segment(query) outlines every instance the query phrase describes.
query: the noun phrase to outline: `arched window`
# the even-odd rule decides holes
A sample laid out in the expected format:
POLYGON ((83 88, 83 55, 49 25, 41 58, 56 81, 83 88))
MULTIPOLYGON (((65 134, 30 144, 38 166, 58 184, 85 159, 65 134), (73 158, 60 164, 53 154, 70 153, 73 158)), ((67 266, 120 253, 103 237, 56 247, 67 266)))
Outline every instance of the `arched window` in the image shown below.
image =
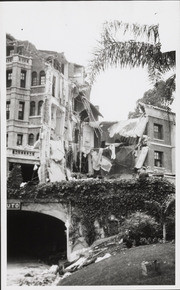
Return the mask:
POLYGON ((35 145, 34 144, 34 134, 29 134, 28 144, 31 146, 35 145))
POLYGON ((35 72, 32 72, 32 80, 31 85, 33 86, 37 86, 38 85, 37 80, 37 72, 33 71, 35 72))
POLYGON ((32 101, 30 103, 30 116, 34 116, 35 114, 35 103, 36 102, 32 101))
POLYGON ((39 138, 39 132, 36 137, 36 142, 39 138))
POLYGON ((42 71, 40 73, 39 83, 40 85, 44 85, 45 83, 45 73, 46 72, 42 71))
POLYGON ((41 115, 42 108, 43 102, 44 101, 39 101, 38 106, 38 115, 41 115))

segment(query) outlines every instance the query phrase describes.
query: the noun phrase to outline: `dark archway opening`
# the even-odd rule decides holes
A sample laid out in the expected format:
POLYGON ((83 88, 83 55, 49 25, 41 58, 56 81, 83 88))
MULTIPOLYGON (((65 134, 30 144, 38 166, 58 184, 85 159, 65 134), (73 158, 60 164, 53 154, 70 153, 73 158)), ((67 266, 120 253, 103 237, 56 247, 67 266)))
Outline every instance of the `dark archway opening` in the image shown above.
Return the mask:
POLYGON ((59 260, 65 260, 67 251, 66 246, 66 228, 63 222, 58 219, 48 215, 35 212, 27 211, 23 211, 9 210, 7 214, 7 260, 9 261, 19 259, 17 260, 30 259, 38 259, 49 264, 58 263, 59 260))
POLYGON ((23 182, 34 181, 38 181, 38 177, 37 170, 34 170, 34 165, 28 164, 21 164, 21 170, 23 181, 23 182))

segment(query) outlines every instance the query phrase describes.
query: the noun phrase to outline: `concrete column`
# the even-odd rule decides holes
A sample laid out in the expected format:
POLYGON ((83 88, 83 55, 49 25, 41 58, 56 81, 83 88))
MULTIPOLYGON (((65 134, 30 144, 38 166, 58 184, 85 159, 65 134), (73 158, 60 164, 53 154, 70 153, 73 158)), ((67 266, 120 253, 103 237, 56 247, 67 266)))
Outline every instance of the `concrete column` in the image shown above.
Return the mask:
POLYGON ((31 85, 31 68, 30 68, 26 70, 26 84, 25 88, 30 89, 31 85))
POLYGON ((67 247, 67 260, 70 261, 71 261, 71 245, 69 239, 69 231, 70 223, 69 218, 68 218, 65 224, 66 228, 66 233, 67 247))
POLYGON ((7 162, 6 163, 6 169, 7 179, 9 176, 9 162, 7 158, 6 157, 7 162))
POLYGON ((11 102, 10 105, 10 119, 12 120, 17 119, 17 115, 18 113, 17 114, 18 108, 17 110, 18 106, 18 105, 15 98, 12 98, 16 96, 12 95, 10 101, 11 102))
POLYGON ((92 165, 92 158, 90 154, 88 154, 88 172, 91 174, 93 174, 94 171, 92 165))
POLYGON ((30 107, 30 101, 26 101, 25 103, 24 112, 24 119, 25 121, 29 121, 29 117, 30 107))
POLYGON ((18 72, 18 68, 19 69, 17 65, 17 63, 14 63, 12 67, 12 87, 17 87, 18 86, 17 83, 19 83, 18 80, 18 74, 19 76, 18 72))

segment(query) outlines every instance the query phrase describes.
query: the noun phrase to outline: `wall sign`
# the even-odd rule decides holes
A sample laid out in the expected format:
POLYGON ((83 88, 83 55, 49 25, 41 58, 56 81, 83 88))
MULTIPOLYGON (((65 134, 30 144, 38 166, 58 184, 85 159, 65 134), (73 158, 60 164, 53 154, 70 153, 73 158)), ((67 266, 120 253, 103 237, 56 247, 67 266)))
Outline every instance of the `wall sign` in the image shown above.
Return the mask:
POLYGON ((13 203, 7 203, 7 210, 20 210, 21 208, 21 203, 19 202, 15 202, 13 203))

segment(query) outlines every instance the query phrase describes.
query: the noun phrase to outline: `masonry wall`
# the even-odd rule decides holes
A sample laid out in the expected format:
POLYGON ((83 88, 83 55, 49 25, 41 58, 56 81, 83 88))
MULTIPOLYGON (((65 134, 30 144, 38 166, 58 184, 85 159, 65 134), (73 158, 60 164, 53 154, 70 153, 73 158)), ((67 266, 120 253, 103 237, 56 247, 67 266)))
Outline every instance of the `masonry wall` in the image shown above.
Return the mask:
POLYGON ((172 173, 175 171, 174 160, 174 149, 175 151, 172 132, 174 132, 174 123, 172 120, 172 118, 168 118, 168 114, 163 112, 163 116, 158 112, 159 113, 158 117, 150 116, 148 122, 146 132, 147 136, 148 134, 149 140, 148 144, 149 148, 148 155, 145 162, 145 165, 150 167, 151 170, 156 171, 168 173, 172 173), (162 167, 158 167, 154 166, 154 153, 155 151, 162 152, 163 156, 162 161, 162 167), (155 138, 154 133, 154 124, 162 125, 162 139, 159 139, 155 138))

